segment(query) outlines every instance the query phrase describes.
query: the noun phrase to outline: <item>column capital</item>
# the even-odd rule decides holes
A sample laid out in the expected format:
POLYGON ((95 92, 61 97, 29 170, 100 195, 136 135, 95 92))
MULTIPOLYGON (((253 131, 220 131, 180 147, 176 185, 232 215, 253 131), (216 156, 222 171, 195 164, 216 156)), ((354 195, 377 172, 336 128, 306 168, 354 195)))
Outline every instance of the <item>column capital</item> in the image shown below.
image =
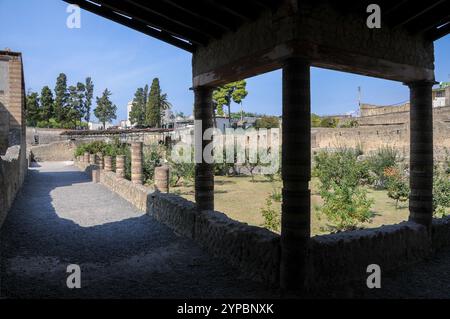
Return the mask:
POLYGON ((403 84, 411 88, 421 87, 425 87, 432 86, 439 83, 434 80, 422 79, 424 80, 416 80, 408 82, 404 82, 403 84))
POLYGON ((283 67, 289 64, 299 64, 311 66, 311 61, 308 59, 304 57, 298 56, 291 56, 284 58, 281 62, 282 67, 283 67))
POLYGON ((209 86, 199 86, 191 87, 190 90, 193 90, 195 92, 205 92, 212 91, 217 87, 213 86, 207 85, 209 86))

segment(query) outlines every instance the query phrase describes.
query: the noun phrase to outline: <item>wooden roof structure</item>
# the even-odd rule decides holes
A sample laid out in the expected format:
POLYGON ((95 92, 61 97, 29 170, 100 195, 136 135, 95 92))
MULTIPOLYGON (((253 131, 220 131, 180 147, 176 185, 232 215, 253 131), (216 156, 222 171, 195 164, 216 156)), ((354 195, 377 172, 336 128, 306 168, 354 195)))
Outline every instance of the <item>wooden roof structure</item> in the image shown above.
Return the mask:
MULTIPOLYGON (((236 30, 245 23, 253 21, 265 10, 275 11, 283 0, 197 0, 193 1, 175 0, 63 0, 69 3, 78 5, 83 9, 136 30, 153 37, 190 52, 194 52, 197 46, 207 45, 209 41, 220 38, 225 34, 236 30)), ((405 0, 380 0, 376 2, 380 6, 382 13, 382 22, 393 28, 404 28, 413 34, 421 34, 429 40, 434 41, 450 33, 450 0, 429 0, 425 1, 405 0)), ((350 0, 338 1, 316 0, 315 3, 326 2, 344 12, 352 11, 360 13, 363 19, 367 18, 366 7, 374 1, 362 0, 350 0)))

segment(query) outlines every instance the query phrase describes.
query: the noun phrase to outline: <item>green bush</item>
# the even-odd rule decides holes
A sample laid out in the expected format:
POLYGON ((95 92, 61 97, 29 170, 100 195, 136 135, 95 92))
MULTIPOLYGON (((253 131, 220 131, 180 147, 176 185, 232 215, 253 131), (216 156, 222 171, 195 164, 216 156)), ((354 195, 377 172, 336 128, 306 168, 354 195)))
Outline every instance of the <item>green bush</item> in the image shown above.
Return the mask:
POLYGON ((386 184, 387 180, 386 176, 384 175, 385 169, 396 166, 401 159, 400 155, 397 149, 392 147, 386 146, 380 148, 374 153, 367 157, 367 164, 369 169, 374 175, 372 183, 376 188, 386 188, 386 184))
POLYGON ((313 175, 319 178, 321 189, 326 190, 332 188, 332 184, 334 183, 338 185, 346 185, 354 187, 363 183, 368 177, 368 169, 366 163, 357 159, 360 154, 358 149, 345 148, 343 147, 333 152, 322 150, 316 153, 314 160, 313 175))
POLYGON ((275 232, 279 232, 281 224, 281 217, 279 213, 273 208, 273 204, 271 199, 267 197, 266 202, 266 206, 262 209, 261 213, 263 217, 264 221, 264 222, 262 226, 270 230, 275 232))
POLYGON ((165 156, 166 149, 163 145, 157 144, 153 144, 144 148, 143 153, 143 168, 144 182, 148 184, 154 179, 154 172, 156 167, 161 165, 165 156))
MULTIPOLYGON (((170 167, 170 187, 178 186, 181 182, 185 186, 193 182, 195 174, 195 164, 192 160, 192 156, 190 161, 186 162, 182 161, 177 161, 170 156, 169 155, 168 160, 170 167)), ((183 158, 183 149, 179 149, 178 154, 179 158, 183 158)), ((193 155, 192 147, 189 154, 193 155)))
POLYGON ((368 169, 365 162, 358 160, 359 152, 357 149, 341 148, 334 152, 319 151, 314 158, 314 165, 313 174, 319 178, 319 193, 325 203, 321 208, 322 211, 333 224, 337 231, 354 229, 360 223, 370 221, 371 217, 370 208, 374 201, 367 198, 367 191, 361 187, 368 177, 368 169))
POLYGON ((388 196, 396 201, 396 208, 398 208, 398 202, 400 201, 404 202, 408 200, 409 195, 410 191, 407 177, 401 171, 398 167, 389 167, 384 170, 383 176, 384 175, 386 179, 386 185, 388 192, 388 196))
POLYGON ((367 191, 360 187, 354 187, 345 184, 339 185, 333 182, 330 191, 322 191, 320 194, 324 201, 324 205, 320 209, 335 226, 334 228, 339 231, 352 230, 356 228, 359 223, 370 221, 372 216, 370 208, 374 201, 367 198, 367 191))
POLYGON ((442 168, 435 168, 434 172, 433 187, 433 209, 435 217, 442 217, 448 214, 448 210, 450 207, 450 175, 442 168))

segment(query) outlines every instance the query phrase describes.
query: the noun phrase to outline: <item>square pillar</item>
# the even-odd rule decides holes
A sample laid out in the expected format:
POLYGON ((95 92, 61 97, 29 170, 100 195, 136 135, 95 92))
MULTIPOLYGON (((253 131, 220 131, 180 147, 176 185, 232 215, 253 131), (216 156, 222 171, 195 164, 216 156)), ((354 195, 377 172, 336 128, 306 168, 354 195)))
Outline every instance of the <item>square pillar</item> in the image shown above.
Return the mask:
POLYGON ((213 128, 213 108, 212 97, 213 87, 194 87, 195 101, 194 101, 195 131, 195 168, 195 200, 198 210, 214 210, 214 163, 207 163, 203 156, 203 152, 207 144, 211 142, 203 140, 203 133, 209 128, 213 128))
POLYGON ((283 194, 281 225, 281 252, 280 275, 280 287, 284 293, 302 291, 304 287, 307 273, 308 258, 307 254, 310 237, 310 193, 309 184, 311 177, 311 121, 310 98, 310 64, 305 60, 298 58, 289 58, 283 64, 282 86, 282 163, 283 194))
POLYGON ((432 97, 432 87, 434 83, 430 81, 417 81, 408 83, 410 90, 410 186, 409 207, 410 213, 409 220, 423 225, 430 229, 433 215, 433 207, 432 203, 433 197, 433 120, 432 97))

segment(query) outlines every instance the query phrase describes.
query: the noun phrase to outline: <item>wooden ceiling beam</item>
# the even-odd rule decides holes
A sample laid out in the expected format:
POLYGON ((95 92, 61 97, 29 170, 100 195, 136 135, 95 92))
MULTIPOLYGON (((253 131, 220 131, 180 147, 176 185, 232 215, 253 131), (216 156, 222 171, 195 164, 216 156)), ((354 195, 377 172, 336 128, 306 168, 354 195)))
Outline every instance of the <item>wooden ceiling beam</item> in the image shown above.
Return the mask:
POLYGON ((68 3, 77 5, 81 8, 88 11, 115 22, 121 24, 158 39, 173 45, 189 52, 193 52, 196 48, 191 44, 172 36, 162 31, 151 28, 141 22, 137 21, 133 19, 129 19, 121 15, 115 13, 108 9, 101 6, 98 6, 90 2, 83 0, 63 0, 68 3))

